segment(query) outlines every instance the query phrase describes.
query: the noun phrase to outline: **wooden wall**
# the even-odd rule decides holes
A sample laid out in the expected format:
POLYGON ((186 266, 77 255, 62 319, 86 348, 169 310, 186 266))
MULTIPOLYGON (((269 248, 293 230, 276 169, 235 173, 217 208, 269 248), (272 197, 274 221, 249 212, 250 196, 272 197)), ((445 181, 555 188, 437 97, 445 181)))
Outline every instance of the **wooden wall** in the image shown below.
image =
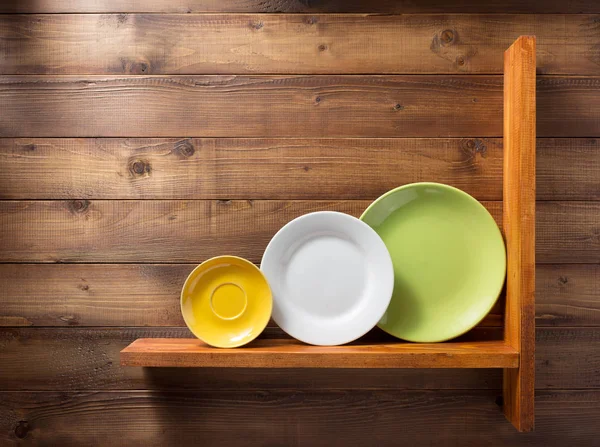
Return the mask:
MULTIPOLYGON (((0 445, 255 445, 288 446, 445 445, 530 446, 598 445, 600 414, 600 38, 600 4, 594 0, 491 0, 486 2, 318 0, 4 0, 0 12, 0 445), (436 180, 460 187, 484 202, 496 217, 502 212, 502 53, 521 34, 536 34, 538 41, 538 125, 536 432, 519 435, 501 414, 501 372, 492 370, 346 370, 144 369, 119 367, 119 350, 138 337, 190 336, 179 313, 178 294, 185 276, 202 260, 218 254, 237 254, 258 262, 269 238, 288 220, 307 211, 330 209, 358 215, 371 200, 390 188, 413 181, 436 180)), ((496 314, 476 330, 481 334, 498 334, 501 318, 496 314)))

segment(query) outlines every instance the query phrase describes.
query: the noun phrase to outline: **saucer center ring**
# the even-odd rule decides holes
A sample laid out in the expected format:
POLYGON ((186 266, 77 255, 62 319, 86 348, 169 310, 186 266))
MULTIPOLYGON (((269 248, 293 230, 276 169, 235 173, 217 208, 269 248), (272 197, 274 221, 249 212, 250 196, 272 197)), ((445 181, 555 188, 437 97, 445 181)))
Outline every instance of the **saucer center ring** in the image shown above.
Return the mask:
POLYGON ((229 282, 218 285, 212 292, 210 298, 210 303, 211 309, 216 316, 224 320, 233 320, 241 316, 246 309, 248 303, 246 291, 237 284, 230 282, 229 282))

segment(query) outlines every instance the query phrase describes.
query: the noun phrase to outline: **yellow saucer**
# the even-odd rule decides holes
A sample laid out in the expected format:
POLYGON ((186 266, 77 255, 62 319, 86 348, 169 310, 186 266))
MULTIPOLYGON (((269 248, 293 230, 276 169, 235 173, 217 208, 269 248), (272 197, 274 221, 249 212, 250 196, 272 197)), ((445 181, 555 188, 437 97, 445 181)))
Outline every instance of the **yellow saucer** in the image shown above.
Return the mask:
POLYGON ((193 334, 206 343, 215 347, 226 348, 239 347, 252 341, 264 330, 271 316, 272 308, 272 294, 268 283, 260 270, 253 264, 245 259, 233 256, 220 256, 205 261, 193 270, 185 281, 181 294, 181 311, 186 324, 193 334))

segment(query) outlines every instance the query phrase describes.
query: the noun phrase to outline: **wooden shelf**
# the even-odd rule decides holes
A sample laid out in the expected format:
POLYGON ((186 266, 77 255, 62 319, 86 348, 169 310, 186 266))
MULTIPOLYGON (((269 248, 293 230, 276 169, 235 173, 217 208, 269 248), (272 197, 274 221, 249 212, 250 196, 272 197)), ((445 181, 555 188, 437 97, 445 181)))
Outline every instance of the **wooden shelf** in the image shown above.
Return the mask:
POLYGON ((213 348, 196 339, 138 339, 121 352, 121 364, 126 366, 149 367, 238 367, 261 368, 517 368, 519 363, 519 352, 502 341, 458 342, 427 344, 399 343, 381 344, 353 344, 341 346, 325 347, 307 345, 292 339, 268 339, 258 340, 242 348, 230 349, 213 348))
POLYGON ((507 419, 520 431, 532 431, 534 426, 535 326, 535 226, 536 54, 535 36, 520 36, 504 54, 504 121, 503 230, 506 241, 507 260, 506 305, 504 323, 504 339, 500 341, 477 341, 430 344, 417 344, 398 342, 386 342, 375 344, 364 341, 338 347, 318 347, 306 345, 292 339, 266 338, 258 340, 245 347, 228 350, 212 348, 195 339, 138 339, 121 352, 121 364, 125 366, 154 367, 241 367, 264 368, 503 368, 503 409, 507 419))

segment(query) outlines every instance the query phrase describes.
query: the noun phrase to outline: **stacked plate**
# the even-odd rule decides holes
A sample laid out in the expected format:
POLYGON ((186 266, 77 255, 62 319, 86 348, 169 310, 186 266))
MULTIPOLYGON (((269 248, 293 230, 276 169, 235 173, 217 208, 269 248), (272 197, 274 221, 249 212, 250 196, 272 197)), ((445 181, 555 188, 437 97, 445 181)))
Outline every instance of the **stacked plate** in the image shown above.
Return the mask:
POLYGON ((241 258, 226 256, 210 259, 199 266, 186 278, 181 297, 181 307, 185 322, 193 333, 204 342, 217 347, 236 347, 250 342, 262 332, 271 317, 285 332, 303 342, 316 345, 338 345, 356 340, 377 325, 390 334, 404 340, 418 342, 440 342, 459 336, 478 324, 491 309, 501 292, 506 272, 505 248, 501 233, 489 212, 470 195, 450 186, 434 183, 416 183, 397 188, 383 195, 370 205, 359 219, 342 213, 326 211, 311 213, 292 220, 275 235, 266 248, 260 268, 241 258))

